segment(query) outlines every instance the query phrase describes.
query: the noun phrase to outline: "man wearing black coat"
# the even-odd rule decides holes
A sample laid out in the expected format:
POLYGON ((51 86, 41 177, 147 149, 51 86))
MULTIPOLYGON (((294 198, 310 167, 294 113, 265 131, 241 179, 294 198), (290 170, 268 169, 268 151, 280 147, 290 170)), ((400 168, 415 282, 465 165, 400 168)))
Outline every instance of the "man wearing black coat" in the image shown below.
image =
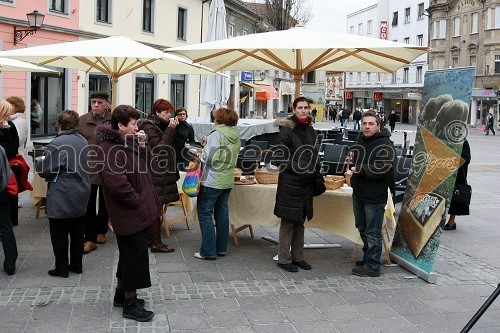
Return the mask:
POLYGON ((352 271, 354 275, 365 277, 380 277, 380 259, 382 248, 382 227, 388 195, 388 187, 394 176, 394 148, 389 130, 381 127, 381 119, 372 111, 367 111, 363 116, 361 121, 362 135, 357 144, 353 147, 355 166, 351 168, 353 175, 351 179, 353 207, 355 218, 355 223, 363 242, 363 260, 357 261, 352 271))

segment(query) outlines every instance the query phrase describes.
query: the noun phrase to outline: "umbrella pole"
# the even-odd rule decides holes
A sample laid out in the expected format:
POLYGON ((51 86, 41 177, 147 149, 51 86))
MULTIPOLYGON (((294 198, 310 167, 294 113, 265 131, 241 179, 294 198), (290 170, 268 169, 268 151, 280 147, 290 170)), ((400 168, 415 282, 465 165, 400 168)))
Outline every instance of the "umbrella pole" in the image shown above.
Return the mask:
POLYGON ((294 75, 295 85, 295 98, 301 97, 300 96, 300 84, 302 80, 302 75, 294 75))
POLYGON ((116 106, 116 102, 118 90, 118 77, 114 75, 113 74, 112 79, 113 81, 111 93, 112 93, 112 103, 111 108, 113 111, 116 106))

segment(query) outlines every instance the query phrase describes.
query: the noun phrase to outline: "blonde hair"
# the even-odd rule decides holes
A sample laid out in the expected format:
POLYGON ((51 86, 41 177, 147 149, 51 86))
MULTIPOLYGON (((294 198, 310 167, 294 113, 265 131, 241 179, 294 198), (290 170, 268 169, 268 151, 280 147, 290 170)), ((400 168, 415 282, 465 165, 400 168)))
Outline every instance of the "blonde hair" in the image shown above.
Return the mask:
POLYGON ((3 99, 1 100, 0 101, 0 122, 2 122, 9 119, 11 115, 14 108, 13 107, 7 100, 3 99))

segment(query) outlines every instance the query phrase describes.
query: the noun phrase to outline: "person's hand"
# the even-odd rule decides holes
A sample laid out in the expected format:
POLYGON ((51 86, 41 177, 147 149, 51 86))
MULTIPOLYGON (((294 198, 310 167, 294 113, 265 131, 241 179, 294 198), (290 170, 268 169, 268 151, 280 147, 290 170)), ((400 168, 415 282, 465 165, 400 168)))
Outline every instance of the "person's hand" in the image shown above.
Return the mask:
POLYGON ((143 148, 146 147, 147 140, 147 136, 145 132, 142 130, 139 131, 134 134, 137 136, 139 147, 143 148))
POLYGON ((356 172, 356 167, 351 167, 351 171, 354 172, 356 172))
POLYGON ((200 143, 203 147, 207 144, 206 143, 207 140, 205 136, 203 136, 200 143))
POLYGON ((0 126, 1 128, 5 128, 9 127, 8 120, 4 120, 1 124, 0 126))
POLYGON ((176 117, 174 118, 170 118, 168 127, 176 128, 179 123, 178 118, 176 117))

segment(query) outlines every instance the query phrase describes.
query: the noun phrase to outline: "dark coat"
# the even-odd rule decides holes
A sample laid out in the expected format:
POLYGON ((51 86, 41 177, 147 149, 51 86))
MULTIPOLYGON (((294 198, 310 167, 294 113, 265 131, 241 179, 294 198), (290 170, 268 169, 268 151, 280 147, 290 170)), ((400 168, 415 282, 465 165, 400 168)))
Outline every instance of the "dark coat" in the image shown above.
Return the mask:
POLYGON ((177 132, 174 139, 173 145, 176 155, 176 159, 177 163, 185 161, 185 160, 182 156, 182 152, 184 148, 186 143, 194 143, 195 141, 194 134, 194 130, 192 126, 185 121, 181 121, 176 128, 177 132))
POLYGON ((388 198, 388 188, 394 180, 394 146, 390 138, 391 135, 389 129, 383 128, 379 132, 370 137, 361 136, 357 144, 350 149, 354 152, 354 162, 356 169, 351 179, 351 185, 353 189, 353 194, 365 203, 386 203, 388 198))
MULTIPOLYGON (((463 150, 462 148, 461 158, 464 159, 464 163, 458 168, 455 184, 467 184, 467 180, 468 166, 471 160, 471 156, 470 145, 466 139, 463 144, 463 150)), ((450 204, 448 213, 451 215, 470 215, 468 204, 467 206, 459 204, 452 200, 450 204)))
POLYGON ((391 127, 395 127, 396 122, 398 117, 398 115, 394 113, 391 113, 388 117, 389 124, 391 127))
POLYGON ((36 162, 36 170, 48 183, 46 211, 47 217, 57 219, 77 218, 85 215, 88 202, 90 196, 91 186, 87 166, 88 146, 87 142, 77 129, 62 132, 56 136, 48 146, 44 154, 45 158, 36 162))
POLYGON ((19 138, 15 124, 8 120, 9 127, 3 128, 0 129, 0 145, 4 148, 7 158, 10 158, 18 154, 19 144, 19 138))
POLYGON ((79 117, 79 129, 84 138, 87 140, 89 147, 89 168, 90 178, 91 184, 96 185, 100 185, 101 181, 99 177, 99 171, 96 166, 97 147, 96 138, 96 129, 98 125, 104 124, 109 125, 111 120, 111 112, 107 111, 104 119, 95 119, 91 111, 79 117))
POLYGON ((160 199, 161 204, 166 204, 179 200, 179 196, 177 186, 175 152, 172 146, 176 133, 176 129, 169 127, 167 122, 154 115, 139 121, 139 128, 147 134, 148 138, 148 144, 153 154, 152 167, 152 175, 153 183, 160 199))
POLYGON ((152 155, 148 148, 139 148, 136 141, 132 137, 128 137, 126 143, 124 137, 117 131, 106 125, 99 125, 96 130, 96 136, 99 147, 98 154, 99 161, 103 161, 103 165, 97 165, 102 169, 100 174, 104 196, 111 224, 116 235, 122 236, 133 235, 143 230, 158 221, 162 211, 159 199, 152 182, 150 166, 152 155))
MULTIPOLYGON (((295 116, 292 116, 287 118, 278 120, 274 123, 281 128, 278 137, 278 147, 274 147, 273 150, 283 149, 286 151, 285 158, 288 162, 280 166, 281 171, 279 176, 274 213, 277 217, 302 224, 306 218, 310 221, 313 217, 313 186, 314 172, 319 170, 318 151, 314 147, 316 139, 316 134, 312 126, 300 124, 295 116)), ((309 117, 311 124, 313 118, 309 117)))

